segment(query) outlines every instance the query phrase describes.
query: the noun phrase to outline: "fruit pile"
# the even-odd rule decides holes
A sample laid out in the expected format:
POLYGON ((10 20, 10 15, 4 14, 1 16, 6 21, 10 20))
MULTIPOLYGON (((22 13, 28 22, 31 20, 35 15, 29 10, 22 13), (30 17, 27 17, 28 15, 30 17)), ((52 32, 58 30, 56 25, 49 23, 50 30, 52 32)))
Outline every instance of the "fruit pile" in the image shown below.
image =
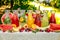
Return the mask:
POLYGON ((1 18, 2 24, 0 24, 0 30, 4 31, 2 32, 8 32, 6 31, 11 32, 35 32, 33 33, 40 32, 59 32, 60 30, 60 24, 56 24, 56 22, 55 11, 50 11, 44 10, 42 11, 38 10, 32 11, 34 10, 27 10, 27 12, 24 11, 26 10, 12 10, 12 12, 9 11, 11 10, 6 10, 4 15, 3 13, 3 16, 1 18), (50 14, 50 15, 49 16, 49 14, 50 14))

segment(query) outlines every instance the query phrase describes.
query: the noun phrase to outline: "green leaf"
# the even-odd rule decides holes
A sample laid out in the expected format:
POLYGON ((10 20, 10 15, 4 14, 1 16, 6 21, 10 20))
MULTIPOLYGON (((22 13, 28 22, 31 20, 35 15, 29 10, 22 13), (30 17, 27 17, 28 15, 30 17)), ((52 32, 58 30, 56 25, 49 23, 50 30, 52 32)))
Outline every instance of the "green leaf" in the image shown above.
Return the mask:
POLYGON ((17 10, 17 8, 21 7, 20 6, 16 4, 15 4, 12 9, 17 10))
POLYGON ((31 31, 34 33, 36 33, 36 31, 31 31))
POLYGON ((36 29, 36 32, 39 32, 39 29, 36 29))
POLYGON ((33 30, 32 32, 35 33, 39 32, 39 29, 35 29, 37 30, 33 30))
POLYGON ((35 0, 31 0, 29 1, 33 1, 35 0))

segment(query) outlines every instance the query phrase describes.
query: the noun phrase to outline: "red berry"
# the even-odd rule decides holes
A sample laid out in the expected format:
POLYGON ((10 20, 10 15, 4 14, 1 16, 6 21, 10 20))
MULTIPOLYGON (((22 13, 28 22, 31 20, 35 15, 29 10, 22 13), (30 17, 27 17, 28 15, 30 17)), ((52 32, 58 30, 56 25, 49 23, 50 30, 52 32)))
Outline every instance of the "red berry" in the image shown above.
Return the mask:
POLYGON ((44 32, 45 31, 40 29, 40 32, 44 32))
POLYGON ((48 28, 44 31, 47 32, 53 32, 53 30, 49 28, 48 28))
POLYGON ((26 32, 30 32, 32 30, 30 28, 26 28, 25 30, 26 32))
POLYGON ((23 32, 24 30, 24 28, 19 29, 20 32, 23 32))

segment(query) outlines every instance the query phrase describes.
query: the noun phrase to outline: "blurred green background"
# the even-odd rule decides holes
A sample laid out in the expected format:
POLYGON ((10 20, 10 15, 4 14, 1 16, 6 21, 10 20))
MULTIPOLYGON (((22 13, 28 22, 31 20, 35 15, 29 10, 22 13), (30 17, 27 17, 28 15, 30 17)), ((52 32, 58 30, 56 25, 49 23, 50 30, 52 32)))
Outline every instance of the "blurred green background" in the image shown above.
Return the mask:
POLYGON ((4 0, 0 0, 0 7, 3 5, 10 5, 11 7, 11 9, 16 9, 20 7, 21 9, 30 10, 28 9, 35 10, 36 10, 36 7, 35 6, 31 4, 32 5, 27 4, 30 2, 38 2, 41 3, 39 2, 42 1, 42 4, 43 3, 47 4, 51 6, 53 6, 59 9, 60 7, 60 0, 42 0, 44 1, 41 0, 4 0))

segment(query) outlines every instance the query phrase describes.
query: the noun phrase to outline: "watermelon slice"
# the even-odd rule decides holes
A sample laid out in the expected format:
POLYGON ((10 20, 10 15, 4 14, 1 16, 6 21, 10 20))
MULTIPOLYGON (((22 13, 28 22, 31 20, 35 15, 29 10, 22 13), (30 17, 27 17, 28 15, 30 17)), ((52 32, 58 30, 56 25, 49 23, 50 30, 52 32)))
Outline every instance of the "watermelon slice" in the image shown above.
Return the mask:
POLYGON ((60 24, 58 24, 50 23, 50 28, 54 30, 60 30, 60 24))
POLYGON ((3 32, 6 32, 8 30, 12 30, 13 28, 13 26, 11 25, 6 24, 2 24, 1 23, 0 28, 3 32))

